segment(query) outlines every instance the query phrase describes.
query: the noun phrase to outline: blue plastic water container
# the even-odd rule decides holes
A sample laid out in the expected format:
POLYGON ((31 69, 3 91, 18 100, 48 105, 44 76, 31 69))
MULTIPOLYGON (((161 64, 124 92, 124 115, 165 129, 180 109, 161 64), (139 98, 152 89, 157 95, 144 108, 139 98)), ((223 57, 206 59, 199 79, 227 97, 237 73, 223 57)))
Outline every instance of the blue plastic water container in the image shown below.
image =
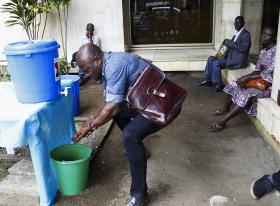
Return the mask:
POLYGON ((61 86, 63 90, 66 87, 71 87, 71 91, 70 93, 73 97, 73 116, 78 116, 80 111, 80 92, 79 81, 80 77, 77 75, 61 75, 61 86))
POLYGON ((6 55, 8 64, 8 69, 11 75, 12 83, 13 83, 16 95, 18 101, 22 103, 35 103, 47 101, 51 100, 59 96, 61 87, 60 84, 59 61, 58 60, 58 48, 61 46, 54 40, 37 40, 35 41, 22 41, 9 44, 5 46, 3 53, 6 55))

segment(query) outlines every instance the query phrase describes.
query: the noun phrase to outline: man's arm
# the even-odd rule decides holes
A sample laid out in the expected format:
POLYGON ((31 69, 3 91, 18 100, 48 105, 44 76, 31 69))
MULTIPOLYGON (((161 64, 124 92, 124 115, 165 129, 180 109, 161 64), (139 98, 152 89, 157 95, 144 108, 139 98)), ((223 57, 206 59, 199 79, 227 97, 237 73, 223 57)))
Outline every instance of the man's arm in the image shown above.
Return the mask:
POLYGON ((118 112, 120 108, 119 104, 111 102, 106 102, 106 103, 103 108, 93 121, 91 122, 91 126, 92 128, 96 128, 106 123, 114 117, 118 112))
POLYGON ((242 53, 246 53, 250 49, 251 43, 251 37, 249 32, 247 32, 243 34, 240 34, 239 38, 241 38, 241 40, 240 44, 238 44, 235 42, 231 40, 227 39, 224 40, 224 45, 228 47, 230 49, 236 50, 242 53))
POLYGON ((114 117, 116 115, 120 108, 119 109, 119 104, 111 102, 104 102, 99 108, 97 112, 90 116, 90 117, 87 121, 84 127, 80 129, 80 131, 74 136, 72 140, 75 142, 79 141, 82 138, 86 136, 91 132, 93 128, 96 128, 104 124, 114 117))
POLYGON ((106 104, 106 102, 105 97, 103 101, 103 102, 96 111, 95 111, 90 115, 85 124, 83 127, 90 125, 93 120, 97 117, 102 110, 106 104))

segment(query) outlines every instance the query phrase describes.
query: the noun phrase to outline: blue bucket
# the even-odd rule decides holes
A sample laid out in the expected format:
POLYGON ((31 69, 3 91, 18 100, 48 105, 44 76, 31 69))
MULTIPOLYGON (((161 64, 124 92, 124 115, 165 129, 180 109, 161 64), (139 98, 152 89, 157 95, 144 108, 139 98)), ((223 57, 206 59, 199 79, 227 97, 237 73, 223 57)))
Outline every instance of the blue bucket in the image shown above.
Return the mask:
POLYGON ((16 96, 18 101, 22 103, 36 103, 41 102, 48 101, 60 96, 60 79, 58 55, 58 48, 60 47, 55 40, 42 41, 36 40, 38 41, 24 41, 12 43, 5 46, 3 53, 7 56, 8 68, 13 84, 15 91, 16 96))
POLYGON ((79 115, 80 99, 80 92, 79 81, 80 77, 76 75, 61 75, 61 85, 62 89, 66 87, 71 87, 71 91, 70 94, 72 94, 73 98, 73 116, 77 116, 79 115))

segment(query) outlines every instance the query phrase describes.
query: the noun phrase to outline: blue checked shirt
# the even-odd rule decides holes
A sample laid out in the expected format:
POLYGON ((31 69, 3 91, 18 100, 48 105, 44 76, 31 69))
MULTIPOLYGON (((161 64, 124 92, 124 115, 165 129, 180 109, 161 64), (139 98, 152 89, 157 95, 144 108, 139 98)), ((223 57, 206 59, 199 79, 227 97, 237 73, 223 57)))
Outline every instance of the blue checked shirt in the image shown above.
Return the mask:
POLYGON ((144 60, 134 55, 129 53, 119 52, 104 52, 102 70, 102 76, 104 84, 104 95, 106 98, 106 102, 120 103, 123 102, 128 88, 131 86, 134 81, 139 75, 148 65, 144 60))

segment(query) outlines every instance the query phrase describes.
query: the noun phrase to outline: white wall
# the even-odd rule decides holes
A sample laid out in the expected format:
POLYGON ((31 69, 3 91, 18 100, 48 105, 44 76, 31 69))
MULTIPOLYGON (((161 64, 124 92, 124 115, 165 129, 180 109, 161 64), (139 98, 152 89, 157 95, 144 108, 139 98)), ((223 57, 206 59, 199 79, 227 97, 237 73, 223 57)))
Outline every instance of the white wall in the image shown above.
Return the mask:
POLYGON ((235 32, 234 23, 236 17, 240 15, 241 15, 242 4, 242 0, 223 0, 222 17, 222 33, 223 39, 226 38, 231 39, 235 32))
MULTIPOLYGON (((120 51, 124 51, 124 42, 123 21, 122 0, 108 0, 104 1, 96 0, 72 0, 69 9, 68 36, 68 61, 73 52, 77 51, 80 46, 79 40, 81 35, 85 33, 85 28, 87 23, 92 22, 95 26, 95 30, 101 39, 102 47, 103 50, 120 51)), ((26 34, 22 31, 21 27, 13 27, 9 28, 4 25, 4 21, 7 20, 7 14, 0 13, 0 32, 1 36, 0 41, 0 51, 3 51, 4 45, 5 45, 11 42, 19 41, 28 39, 26 34)), ((55 39, 61 44, 58 16, 56 13, 52 13, 49 17, 45 38, 46 39, 55 39)), ((0 5, 1 5, 9 0, 0 0, 0 5)), ((1 54, 0 59, 5 59, 5 55, 1 54)), ((60 53, 62 54, 61 48, 60 53)))
POLYGON ((221 43, 224 39, 224 34, 222 34, 222 21, 223 23, 222 15, 223 1, 220 1, 216 0, 214 8, 215 8, 214 13, 215 11, 214 19, 215 17, 214 28, 215 28, 214 31, 215 32, 214 37, 214 45, 215 49, 218 49, 221 44, 221 43))
POLYGON ((241 15, 242 4, 242 0, 216 0, 215 3, 216 3, 215 8, 215 28, 214 45, 216 49, 218 49, 220 45, 225 38, 230 39, 231 39, 235 32, 234 25, 234 21, 237 16, 241 15))
MULTIPOLYGON (((7 27, 4 23, 7 19, 8 21, 8 13, 4 13, 0 12, 0 35, 1 33, 0 40, 0 60, 6 59, 4 54, 2 53, 4 49, 5 45, 6 45, 9 43, 16 41, 27 40, 28 38, 24 30, 19 26, 7 27)), ((7 2, 7 0, 0 0, 0 5, 1 5, 7 2)))

